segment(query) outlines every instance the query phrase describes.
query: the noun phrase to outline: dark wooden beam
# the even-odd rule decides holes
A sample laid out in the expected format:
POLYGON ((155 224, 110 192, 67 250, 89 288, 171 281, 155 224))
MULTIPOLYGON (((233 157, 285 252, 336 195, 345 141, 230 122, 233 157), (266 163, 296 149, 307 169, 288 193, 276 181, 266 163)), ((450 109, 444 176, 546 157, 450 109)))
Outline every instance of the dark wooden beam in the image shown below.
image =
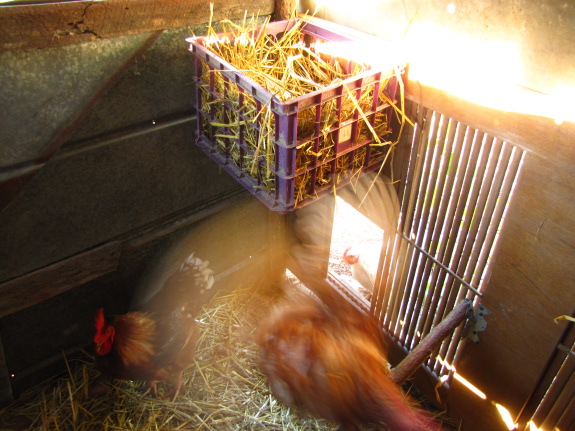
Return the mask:
POLYGON ((0 304, 0 318, 41 302, 77 286, 81 285, 113 271, 118 267, 121 242, 111 242, 80 254, 4 283, 0 284, 0 296, 2 300, 0 304))
POLYGON ((14 398, 11 388, 11 382, 6 363, 6 359, 3 346, 2 339, 0 333, 0 405, 7 403, 13 400, 14 398))
POLYGON ((32 179, 36 174, 44 165, 44 163, 32 163, 25 166, 12 169, 8 172, 4 173, 0 171, 0 211, 6 207, 20 192, 30 179, 32 179))
MULTIPOLYGON (((75 255, 45 267, 0 284, 0 318, 19 311, 112 272, 118 268, 122 255, 122 251, 131 250, 187 226, 234 204, 247 195, 244 189, 238 188, 226 194, 218 196, 211 200, 145 226, 102 245, 75 255)), ((0 356, 0 372, 2 369, 0 356)))
MULTIPOLYGON (((200 24, 208 21, 210 17, 210 2, 205 0, 108 0, 104 1, 85 1, 50 3, 27 5, 5 6, 0 7, 0 50, 31 49, 53 47, 90 41, 98 39, 160 31, 168 29, 200 24)), ((246 10, 251 14, 270 15, 274 9, 274 0, 229 0, 227 1, 215 1, 213 20, 242 18, 246 10)))

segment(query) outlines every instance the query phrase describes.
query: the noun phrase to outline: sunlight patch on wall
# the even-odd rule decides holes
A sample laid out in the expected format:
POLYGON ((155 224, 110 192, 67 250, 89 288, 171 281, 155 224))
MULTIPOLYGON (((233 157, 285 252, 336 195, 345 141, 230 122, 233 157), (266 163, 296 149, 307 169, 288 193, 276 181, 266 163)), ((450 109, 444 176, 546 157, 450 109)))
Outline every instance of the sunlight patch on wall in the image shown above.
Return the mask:
POLYGON ((481 40, 453 32, 432 23, 427 22, 413 25, 408 32, 405 47, 405 55, 410 66, 409 73, 410 79, 421 82, 480 105, 504 111, 536 115, 554 119, 557 124, 567 121, 575 121, 575 113, 572 107, 572 101, 575 94, 575 87, 563 84, 558 86, 549 95, 524 88, 525 76, 519 48, 513 41, 481 40))
POLYGON ((509 410, 502 405, 497 403, 495 403, 495 405, 503 421, 507 427, 510 431, 517 429, 518 424, 515 423, 513 419, 509 410))
MULTIPOLYGON (((371 0, 358 0, 351 5, 349 1, 337 0, 316 1, 316 12, 322 10, 329 19, 345 22, 357 28, 378 33, 381 27, 385 27, 386 38, 394 39, 393 45, 382 42, 383 49, 371 49, 369 56, 371 64, 385 63, 392 55, 394 63, 399 52, 403 63, 409 64, 409 79, 440 89, 470 102, 498 110, 539 116, 553 119, 558 126, 564 122, 575 122, 575 111, 572 107, 572 101, 575 95, 575 83, 567 81, 554 85, 550 83, 546 94, 528 88, 523 55, 524 48, 519 40, 497 40, 478 37, 459 31, 453 31, 433 21, 425 21, 418 19, 417 12, 406 22, 403 17, 400 24, 394 20, 385 22, 385 11, 389 9, 395 18, 399 17, 396 6, 391 1, 371 0)), ((445 16, 454 15, 458 10, 456 2, 445 5, 445 16)))
MULTIPOLYGON (((450 364, 439 356, 437 356, 437 360, 452 374, 454 379, 458 381, 468 389, 474 394, 485 401, 487 398, 486 394, 483 392, 457 372, 455 366, 450 364)), ((440 377, 440 381, 443 383, 449 379, 449 375, 444 375, 440 377)))
POLYGON ((407 33, 404 47, 406 52, 406 57, 410 64, 410 78, 418 80, 422 80, 428 84, 456 91, 460 94, 479 96, 469 85, 490 89, 490 93, 512 85, 524 83, 524 72, 519 51, 514 42, 493 40, 479 40, 463 34, 458 34, 431 22, 412 23, 407 33))
POLYGON ((344 59, 350 59, 354 61, 369 64, 374 67, 393 73, 394 69, 404 63, 403 56, 396 45, 378 39, 374 39, 370 41, 352 42, 323 42, 318 40, 315 45, 317 52, 344 59), (386 56, 380 56, 374 55, 374 52, 385 52, 386 56))
MULTIPOLYGON (((444 360, 438 356, 437 358, 444 366, 446 370, 448 370, 455 380, 462 384, 466 388, 476 396, 484 400, 488 400, 488 396, 476 386, 469 381, 456 371, 456 367, 444 360)), ((501 419, 509 431, 518 430, 519 424, 514 419, 510 411, 504 406, 492 400, 490 402, 497 410, 501 419)), ((534 423, 531 420, 528 424, 528 431, 547 431, 542 428, 540 428, 534 423)), ((449 380, 449 375, 444 375, 440 377, 440 383, 443 384, 449 380)), ((560 431, 556 426, 552 431, 560 431)))

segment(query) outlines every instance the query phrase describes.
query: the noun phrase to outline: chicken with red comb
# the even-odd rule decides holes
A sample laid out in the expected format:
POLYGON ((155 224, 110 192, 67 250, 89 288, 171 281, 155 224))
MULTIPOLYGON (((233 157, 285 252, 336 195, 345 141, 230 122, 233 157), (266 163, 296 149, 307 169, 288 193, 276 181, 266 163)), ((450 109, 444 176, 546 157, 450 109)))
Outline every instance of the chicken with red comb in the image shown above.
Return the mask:
MULTIPOLYGON (((102 308, 98 309, 95 318, 94 350, 96 354, 96 365, 104 377, 118 379, 147 381, 152 391, 157 394, 157 381, 172 381, 173 388, 170 394, 176 400, 181 388, 183 372, 194 360, 199 333, 192 310, 196 306, 185 299, 194 296, 185 294, 187 290, 210 289, 214 281, 213 272, 208 267, 208 262, 203 261, 192 254, 166 282, 162 288, 139 310, 106 318, 102 308)), ((101 387, 95 386, 93 393, 101 392, 101 387)))

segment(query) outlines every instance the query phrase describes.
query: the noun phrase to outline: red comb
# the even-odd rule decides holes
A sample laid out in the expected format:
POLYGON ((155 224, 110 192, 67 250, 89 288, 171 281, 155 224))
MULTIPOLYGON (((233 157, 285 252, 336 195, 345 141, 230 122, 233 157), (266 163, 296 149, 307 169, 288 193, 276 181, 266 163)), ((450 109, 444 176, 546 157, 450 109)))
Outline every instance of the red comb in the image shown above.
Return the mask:
POLYGON ((95 327, 97 331, 101 331, 104 328, 105 324, 104 312, 103 308, 99 308, 97 311, 95 318, 95 327))

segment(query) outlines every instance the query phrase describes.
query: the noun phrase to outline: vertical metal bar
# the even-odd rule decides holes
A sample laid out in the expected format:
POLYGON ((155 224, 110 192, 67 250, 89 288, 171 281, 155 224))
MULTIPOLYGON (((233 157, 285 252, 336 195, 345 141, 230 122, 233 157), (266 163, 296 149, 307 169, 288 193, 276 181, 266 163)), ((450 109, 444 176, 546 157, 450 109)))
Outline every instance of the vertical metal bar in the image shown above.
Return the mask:
MULTIPOLYGON (((449 122, 445 116, 441 115, 439 121, 439 131, 434 141, 429 144, 434 146, 429 166, 426 170, 428 180, 423 198, 421 215, 415 241, 419 248, 428 251, 431 241, 429 226, 434 224, 437 208, 435 204, 438 201, 435 199, 440 179, 440 169, 442 165, 445 138, 449 122)), ((414 338, 419 338, 421 334, 417 335, 417 326, 422 314, 425 310, 423 306, 424 299, 428 297, 430 286, 426 284, 423 273, 427 260, 424 253, 422 253, 416 267, 412 268, 413 278, 410 284, 412 287, 412 301, 407 309, 406 320, 410 322, 410 326, 406 334, 405 342, 408 347, 413 348, 414 338)))
MULTIPOLYGON (((458 206, 458 216, 453 223, 460 223, 460 225, 455 224, 453 234, 454 247, 449 265, 460 276, 462 276, 460 264, 465 261, 465 257, 469 255, 469 250, 473 244, 471 238, 473 238, 473 221, 476 220, 473 211, 477 206, 481 190, 480 173, 486 171, 490 157, 490 146, 487 142, 488 136, 484 134, 479 150, 479 157, 477 161, 470 159, 472 169, 467 179, 468 191, 461 196, 458 206)), ((455 279, 447 277, 446 286, 446 291, 451 291, 455 279)))
MULTIPOLYGON (((448 202, 446 211, 444 215, 444 221, 438 241, 441 243, 437 251, 437 258, 444 266, 448 266, 460 223, 460 215, 457 211, 461 195, 469 188, 464 185, 464 179, 468 177, 468 184, 471 184, 471 177, 467 175, 467 171, 473 146, 478 152, 480 145, 473 145, 477 136, 468 126, 463 130, 463 125, 458 125, 457 141, 454 148, 454 153, 452 161, 453 167, 451 176, 452 180, 450 185, 447 189, 449 194, 448 199, 444 199, 448 202)), ((443 284, 445 274, 441 276, 440 266, 437 266, 431 276, 432 280, 439 285, 443 287, 441 293, 442 297, 447 295, 446 294, 443 284)), ((433 326, 439 321, 440 317, 437 315, 433 322, 433 326)))
MULTIPOLYGON (((473 173, 475 170, 475 165, 479 159, 484 138, 484 134, 474 131, 467 153, 467 157, 462 158, 463 163, 458 166, 458 176, 459 180, 455 182, 452 192, 453 201, 451 210, 447 212, 451 216, 450 222, 446 228, 446 245, 442 257, 442 263, 448 267, 452 257, 456 250, 458 236, 461 228, 461 221, 465 212, 467 199, 473 182, 473 173)), ((468 129, 468 138, 471 133, 468 129)))
POLYGON ((478 261, 474 276, 471 281, 475 285, 480 286, 481 281, 485 278, 485 273, 489 263, 490 256, 493 255, 497 237, 501 227, 501 223, 505 214, 523 159, 524 152, 518 148, 514 146, 506 170, 506 174, 497 201, 486 236, 483 242, 483 246, 478 261))
POLYGON ((476 239, 480 229, 483 215, 486 209, 490 188, 487 182, 493 179, 502 148, 501 142, 497 138, 493 138, 490 148, 488 163, 485 167, 478 169, 476 180, 476 191, 477 189, 476 199, 470 200, 470 204, 468 208, 470 214, 468 214, 469 220, 469 227, 465 239, 465 244, 457 266, 457 273, 463 276, 466 281, 470 281, 465 276, 464 270, 467 265, 468 261, 474 250, 476 243, 476 239), (480 171, 483 171, 483 175, 479 175, 480 171))
MULTIPOLYGON (((470 179, 471 183, 469 191, 464 200, 464 205, 461 217, 465 216, 456 238, 456 243, 449 266, 461 277, 468 282, 463 276, 462 265, 466 265, 475 241, 478 223, 481 218, 482 206, 485 201, 487 192, 482 187, 482 179, 489 178, 495 168, 493 161, 493 149, 500 150, 495 139, 491 139, 491 144, 488 143, 489 137, 484 134, 482 142, 478 163, 474 164, 470 179)), ((447 292, 448 298, 446 306, 448 307, 465 297, 472 297, 471 293, 466 293, 454 288, 454 284, 458 287, 460 283, 446 273, 445 291, 447 292)), ((447 361, 446 353, 454 353, 460 341, 454 338, 451 342, 444 343, 440 349, 439 354, 447 361)), ((445 372, 445 366, 437 362, 435 369, 439 373, 445 372)))
MULTIPOLYGON (((482 152, 486 135, 475 130, 467 129, 466 134, 466 144, 465 156, 457 168, 458 179, 455 183, 452 192, 452 207, 448 212, 451 216, 446 229, 445 249, 441 256, 442 264, 450 269, 450 262, 458 255, 463 244, 460 238, 462 227, 462 221, 467 205, 468 197, 471 193, 474 178, 477 164, 482 162, 481 153, 485 157, 486 153, 482 152)), ((447 283, 451 276, 447 271, 438 269, 437 283, 442 286, 442 294, 446 298, 441 305, 444 309, 448 309, 453 302, 454 291, 458 301, 467 296, 461 291, 461 283, 457 281, 454 288, 453 283, 447 283)), ((440 375, 445 371, 445 366, 437 361, 432 369, 440 375)), ((442 345, 438 354, 445 359, 445 344, 442 345)), ((437 324, 441 316, 437 315, 432 324, 437 324)))
MULTIPOLYGON (((404 215, 402 221, 404 225, 403 232, 409 231, 410 227, 411 219, 415 206, 415 197, 418 184, 424 162, 424 158, 427 139, 431 125, 432 111, 425 108, 420 110, 417 123, 421 129, 414 136, 412 156, 410 163, 410 171, 411 175, 408 175, 408 186, 402 200, 402 205, 401 214, 404 215)), ((386 322, 392 334, 399 336, 400 329, 400 309, 405 300, 407 293, 405 278, 407 274, 405 270, 411 258, 411 252, 406 242, 398 241, 396 235, 396 240, 395 244, 399 249, 397 254, 398 260, 394 274, 394 279, 393 288, 390 292, 388 318, 386 322)))
POLYGON ((478 259, 492 219, 501 190, 506 173, 507 162, 511 156, 512 148, 504 142, 502 145, 497 162, 493 164, 494 172, 489 177, 484 180, 485 200, 481 202, 476 212, 478 221, 477 225, 477 229, 465 267, 464 279, 471 281, 474 276, 478 259))
MULTIPOLYGON (((418 166, 416 182, 414 179, 414 185, 417 189, 413 188, 410 204, 411 214, 408 212, 405 225, 404 232, 408 238, 412 238, 412 233, 414 229, 418 231, 418 234, 414 233, 416 244, 420 233, 420 226, 424 223, 423 219, 425 199, 429 178, 426 174, 433 158, 434 149, 430 144, 436 140, 438 125, 439 127, 439 115, 432 111, 428 111, 426 119, 426 133, 422 135, 422 139, 420 146, 422 156, 420 160, 421 164, 418 166)), ((404 296, 401 302, 398 315, 403 320, 397 319, 396 329, 400 339, 403 341, 408 325, 409 320, 405 313, 412 309, 416 294, 413 287, 413 276, 418 265, 422 258, 421 253, 409 246, 406 255, 407 259, 404 263, 401 279, 405 278, 403 285, 407 287, 404 292, 404 296), (404 322, 403 328, 397 327, 402 321, 404 322), (406 267, 408 272, 403 272, 406 267)))
MULTIPOLYGON (((441 261, 444 255, 448 241, 448 231, 451 226, 461 183, 464 175, 458 167, 462 159, 466 164, 470 153, 470 145, 466 145, 468 136, 465 129, 460 123, 454 129, 453 145, 450 160, 449 171, 446 180, 438 221, 434 227, 434 235, 432 242, 435 246, 434 253, 437 259, 441 261)), ((444 291, 442 283, 442 279, 438 277, 441 271, 441 265, 435 265, 431 274, 427 274, 430 283, 436 287, 432 303, 432 308, 435 313, 428 313, 422 331, 423 333, 427 333, 431 327, 436 325, 445 313, 447 299, 448 295, 444 291)))
POLYGON ((393 315, 393 310, 390 303, 390 298, 397 294, 399 289, 403 290, 405 288, 399 284, 397 278, 396 279, 398 264, 402 261, 401 248, 401 234, 397 232, 394 232, 390 239, 382 271, 382 281, 381 285, 385 287, 380 303, 378 313, 378 320, 382 323, 388 324, 389 320, 385 318, 393 315))
POLYGON ((380 253, 377 271, 375 281, 374 297, 372 298, 371 311, 373 314, 377 305, 380 309, 383 297, 387 294, 389 282, 389 268, 392 262, 393 246, 393 242, 396 232, 397 226, 394 226, 394 230, 391 232, 384 230, 383 235, 382 249, 380 253))
MULTIPOLYGON (((416 119, 414 128, 406 128, 404 134, 400 138, 392 154, 391 169, 392 167, 392 182, 394 182, 394 178, 398 178, 397 194, 401 205, 404 200, 408 198, 406 194, 406 188, 411 187, 411 178, 408 171, 413 168, 412 160, 415 156, 415 151, 413 142, 417 142, 421 130, 418 123, 423 110, 418 104, 408 101, 406 108, 408 118, 416 119)), ((376 277, 374 294, 371 304, 371 312, 382 324, 383 322, 385 313, 384 309, 387 304, 393 288, 392 284, 393 276, 391 269, 396 258, 396 232, 390 232, 393 234, 387 240, 385 253, 376 277)), ((400 208, 399 216, 402 213, 400 208)), ((395 229, 400 229, 397 225, 395 229)), ((402 222, 398 219, 398 223, 402 222)))
POLYGON ((243 115, 245 111, 244 98, 244 91, 241 87, 237 87, 239 95, 238 100, 238 105, 236 114, 238 123, 239 131, 238 135, 239 155, 239 164, 240 168, 244 169, 244 160, 246 153, 245 128, 245 119, 243 115))
MULTIPOLYGON (((426 192, 425 213, 421 220, 416 241, 419 247, 433 255, 432 232, 431 226, 435 225, 441 200, 437 198, 442 195, 448 165, 445 161, 445 154, 446 150, 450 152, 454 131, 448 130, 451 121, 442 115, 441 120, 441 127, 435 145, 434 159, 430 169, 429 183, 426 192)), ((414 292, 417 292, 416 300, 411 308, 411 314, 406 319, 413 323, 407 336, 407 346, 413 347, 422 336, 420 324, 429 310, 429 301, 434 290, 434 286, 429 284, 426 275, 426 269, 434 265, 429 259, 423 258, 420 262, 414 276, 413 286, 414 292), (416 311, 418 316, 413 316, 416 311)))
MULTIPOLYGON (((434 168, 434 176, 436 177, 432 183, 434 187, 430 201, 430 212, 428 224, 426 227, 426 236, 422 247, 432 256, 434 255, 439 243, 439 235, 440 229, 437 228, 437 223, 442 223, 441 214, 445 207, 447 200, 443 199, 444 190, 447 178, 450 157, 456 128, 450 119, 445 121, 445 130, 442 129, 438 143, 443 142, 439 156, 440 160, 436 170, 434 168)), ((416 304, 415 307, 418 312, 418 318, 411 335, 412 339, 409 345, 413 346, 417 344, 420 338, 424 336, 427 332, 424 328, 424 323, 430 315, 434 313, 434 307, 431 300, 436 297, 436 287, 438 286, 429 279, 430 271, 437 265, 431 260, 427 258, 419 268, 419 276, 420 280, 416 283, 419 287, 421 302, 416 304)))
MULTIPOLYGON (((522 155, 514 157, 516 148, 508 148, 500 157, 496 174, 492 178, 492 183, 489 188, 488 205, 481 205, 485 210, 481 216, 480 226, 474 239, 474 250, 467 260, 467 267, 465 279, 480 289, 485 268, 493 252, 494 241, 501 224, 503 214, 508 203, 513 185, 521 163, 522 155)), ((440 354, 445 360, 450 361, 459 346, 459 341, 453 339, 443 345, 440 354)), ((460 300, 462 295, 458 295, 455 301, 460 300)))

